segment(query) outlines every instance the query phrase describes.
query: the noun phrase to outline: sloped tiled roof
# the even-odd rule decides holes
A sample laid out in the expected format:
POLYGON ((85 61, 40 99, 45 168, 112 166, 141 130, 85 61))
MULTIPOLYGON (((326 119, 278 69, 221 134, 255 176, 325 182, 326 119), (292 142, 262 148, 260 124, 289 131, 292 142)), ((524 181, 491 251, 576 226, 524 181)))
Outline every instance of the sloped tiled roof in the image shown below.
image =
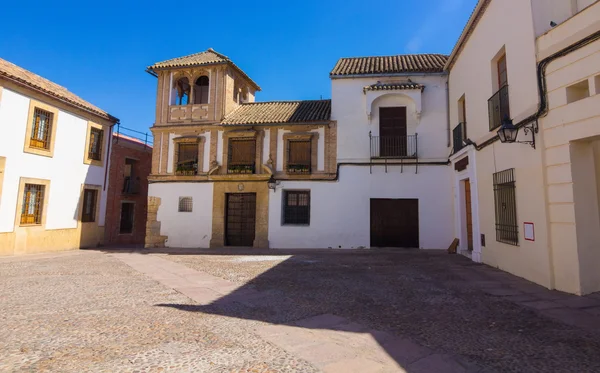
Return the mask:
POLYGON ((211 47, 208 50, 201 52, 181 57, 179 57, 155 63, 146 69, 150 71, 165 69, 189 67, 220 64, 229 64, 237 71, 254 85, 256 89, 260 91, 260 87, 244 72, 226 56, 213 50, 211 47))
POLYGON ((96 115, 114 122, 119 120, 99 108, 86 101, 69 91, 65 88, 42 77, 5 60, 0 58, 0 78, 4 78, 36 90, 53 97, 68 104, 92 113, 96 115))
POLYGON ((329 121, 331 113, 331 100, 306 100, 304 101, 280 101, 247 103, 242 105, 222 120, 221 124, 225 125, 264 124, 271 124, 286 123, 290 124, 320 122, 329 121))
POLYGON ((391 90, 406 90, 417 89, 424 90, 424 85, 412 82, 383 83, 379 82, 378 83, 363 87, 364 92, 368 91, 391 90))
POLYGON ((433 73, 442 72, 448 56, 439 54, 414 54, 410 55, 382 56, 343 58, 339 59, 332 71, 330 73, 330 77, 342 77, 352 75, 372 75, 383 74, 406 73, 433 73))

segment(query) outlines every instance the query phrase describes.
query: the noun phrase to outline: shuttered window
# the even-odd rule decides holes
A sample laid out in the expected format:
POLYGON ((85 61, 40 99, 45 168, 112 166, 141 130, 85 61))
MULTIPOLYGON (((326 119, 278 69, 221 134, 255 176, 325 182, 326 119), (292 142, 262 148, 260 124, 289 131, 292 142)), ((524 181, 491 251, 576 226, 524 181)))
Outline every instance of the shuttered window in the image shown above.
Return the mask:
POLYGON ((519 244, 518 235, 518 230, 516 206, 516 187, 515 182, 514 169, 510 169, 495 173, 493 176, 494 188, 495 208, 496 228, 496 241, 516 246, 519 244))
POLYGON ((284 191, 283 196, 283 225, 310 225, 310 191, 284 191))
POLYGON ((228 158, 228 173, 233 174, 253 174, 255 171, 256 147, 256 143, 255 139, 232 139, 229 141, 228 158))
POLYGON ((288 155, 287 172, 295 174, 309 174, 311 170, 311 140, 302 141, 298 141, 294 140, 288 142, 288 155))
POLYGON ((177 163, 176 174, 181 175, 193 175, 197 174, 198 168, 198 143, 179 143, 178 148, 177 163))

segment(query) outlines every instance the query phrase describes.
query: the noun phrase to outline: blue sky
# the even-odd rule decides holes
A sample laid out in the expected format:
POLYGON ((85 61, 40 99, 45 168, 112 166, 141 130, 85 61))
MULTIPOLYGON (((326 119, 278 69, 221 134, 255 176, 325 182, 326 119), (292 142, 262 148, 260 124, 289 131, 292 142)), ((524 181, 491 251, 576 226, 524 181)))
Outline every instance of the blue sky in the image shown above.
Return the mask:
POLYGON ((0 45, 0 57, 19 65, 57 83, 121 119, 122 125, 145 131, 154 123, 156 79, 145 72, 145 67, 155 62, 202 51, 210 47, 228 56, 262 87, 256 101, 329 98, 331 93, 328 73, 340 57, 418 53, 450 53, 477 0, 374 0, 234 1, 156 1, 133 2, 109 0, 92 2, 34 1, 7 1, 3 6, 0 45))

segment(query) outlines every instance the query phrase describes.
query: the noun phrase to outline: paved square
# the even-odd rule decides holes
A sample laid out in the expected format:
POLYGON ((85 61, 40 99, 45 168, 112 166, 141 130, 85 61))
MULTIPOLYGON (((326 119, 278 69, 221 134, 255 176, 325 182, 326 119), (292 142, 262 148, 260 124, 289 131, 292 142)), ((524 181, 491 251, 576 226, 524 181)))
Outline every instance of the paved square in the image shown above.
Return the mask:
POLYGON ((407 251, 390 252, 368 251, 341 252, 335 251, 179 251, 147 253, 83 251, 56 255, 0 259, 0 371, 213 372, 496 372, 600 371, 600 299, 595 295, 581 298, 550 291, 485 266, 439 252, 407 251))

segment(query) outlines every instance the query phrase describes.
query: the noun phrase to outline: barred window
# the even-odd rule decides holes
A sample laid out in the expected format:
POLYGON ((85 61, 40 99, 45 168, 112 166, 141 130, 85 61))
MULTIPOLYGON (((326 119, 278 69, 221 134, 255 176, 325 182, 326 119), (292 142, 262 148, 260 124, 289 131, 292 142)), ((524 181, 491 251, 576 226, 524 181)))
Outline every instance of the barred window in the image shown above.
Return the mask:
POLYGON ((310 191, 283 191, 283 225, 310 225, 310 191))
POLYGON ((103 130, 96 128, 91 128, 89 141, 88 158, 92 160, 101 161, 102 152, 103 138, 103 130))
POLYGON ((39 225, 42 224, 42 213, 44 196, 45 186, 36 184, 25 184, 22 209, 20 221, 20 224, 35 224, 39 225))
POLYGON ((310 140, 296 141, 298 140, 290 140, 288 143, 288 155, 287 172, 293 174, 309 174, 311 171, 311 144, 310 140))
POLYGON ((495 173, 493 176, 494 188, 495 210, 496 226, 496 241, 516 246, 519 244, 516 205, 516 189, 514 173, 514 169, 510 169, 495 173))
POLYGON ((95 222, 96 213, 96 209, 97 195, 98 191, 95 189, 84 189, 83 201, 83 205, 82 222, 95 222))
POLYGON ((193 201, 192 197, 180 197, 179 200, 179 206, 178 211, 181 212, 192 212, 193 205, 193 201))
POLYGON ((34 112, 33 119, 30 143, 30 147, 49 150, 50 148, 51 135, 52 129, 53 113, 37 108, 35 108, 34 112))
POLYGON ((252 174, 255 172, 256 146, 256 142, 254 138, 250 139, 232 139, 229 141, 228 164, 228 173, 233 174, 252 174))
POLYGON ((178 146, 177 160, 176 175, 196 175, 198 171, 198 143, 179 143, 178 146))

